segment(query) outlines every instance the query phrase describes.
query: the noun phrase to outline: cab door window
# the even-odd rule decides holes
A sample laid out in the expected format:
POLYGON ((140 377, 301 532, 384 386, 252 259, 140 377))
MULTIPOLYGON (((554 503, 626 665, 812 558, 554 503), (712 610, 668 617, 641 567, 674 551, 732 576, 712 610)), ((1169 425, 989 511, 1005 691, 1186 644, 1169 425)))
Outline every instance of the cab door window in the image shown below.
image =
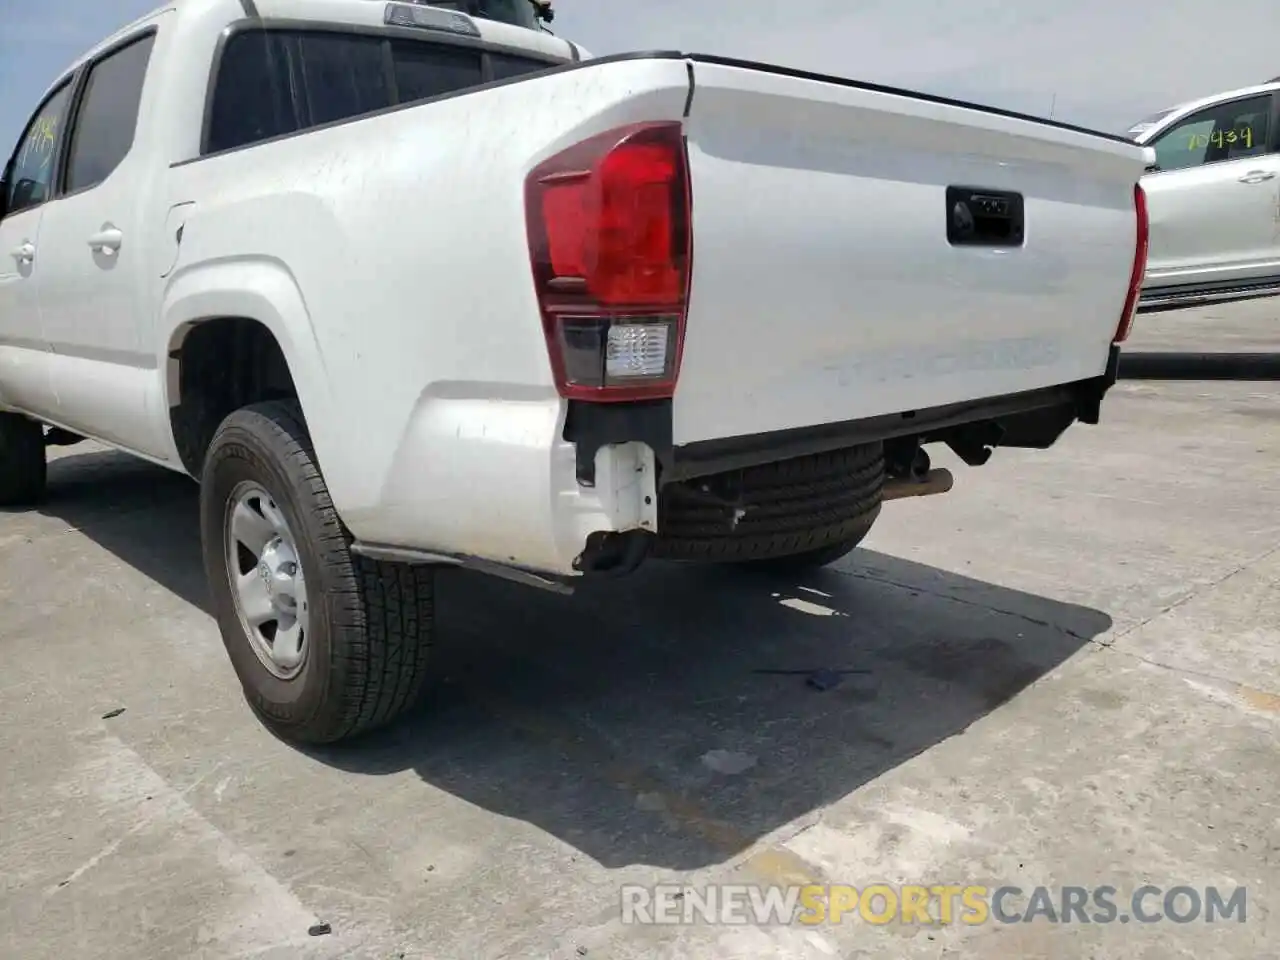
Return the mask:
POLYGON ((89 72, 70 147, 66 188, 68 194, 93 188, 107 179, 126 157, 132 148, 138 121, 143 88, 155 35, 147 35, 114 52, 93 65, 89 72))
POLYGON ((65 130, 71 85, 69 79, 48 98, 33 118, 9 163, 2 208, 3 216, 8 217, 46 202, 52 194, 57 170, 57 158, 65 130))

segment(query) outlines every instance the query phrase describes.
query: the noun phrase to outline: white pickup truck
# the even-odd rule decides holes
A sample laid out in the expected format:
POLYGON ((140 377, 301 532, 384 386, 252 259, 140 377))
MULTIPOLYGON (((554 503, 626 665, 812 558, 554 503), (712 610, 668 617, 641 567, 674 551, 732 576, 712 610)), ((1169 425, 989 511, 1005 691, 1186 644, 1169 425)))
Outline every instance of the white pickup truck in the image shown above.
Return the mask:
POLYGON ((596 58, 545 32, 403 0, 179 0, 125 28, 68 69, 36 108, 3 172, 0 240, 0 502, 37 502, 45 490, 46 446, 90 438, 198 479, 210 602, 246 697, 265 723, 297 742, 334 742, 386 723, 415 699, 427 675, 435 570, 466 566, 554 589, 632 571, 647 557, 800 570, 834 561, 864 538, 885 499, 946 489, 950 475, 930 469, 924 445, 946 443, 969 465, 983 464, 996 446, 1048 448, 1073 421, 1097 423, 1143 279, 1147 227, 1140 181, 1152 151, 1124 139, 939 98, 711 56, 658 52, 596 58))

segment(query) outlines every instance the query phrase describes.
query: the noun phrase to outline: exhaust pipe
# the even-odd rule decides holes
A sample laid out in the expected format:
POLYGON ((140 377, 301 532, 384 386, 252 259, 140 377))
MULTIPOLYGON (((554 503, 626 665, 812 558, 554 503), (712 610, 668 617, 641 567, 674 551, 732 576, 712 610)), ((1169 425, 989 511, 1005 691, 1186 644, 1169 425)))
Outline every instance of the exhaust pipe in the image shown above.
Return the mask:
POLYGON ((947 493, 953 488, 954 478, 948 468, 931 469, 921 477, 888 478, 885 482, 881 498, 883 502, 914 497, 921 497, 947 493))

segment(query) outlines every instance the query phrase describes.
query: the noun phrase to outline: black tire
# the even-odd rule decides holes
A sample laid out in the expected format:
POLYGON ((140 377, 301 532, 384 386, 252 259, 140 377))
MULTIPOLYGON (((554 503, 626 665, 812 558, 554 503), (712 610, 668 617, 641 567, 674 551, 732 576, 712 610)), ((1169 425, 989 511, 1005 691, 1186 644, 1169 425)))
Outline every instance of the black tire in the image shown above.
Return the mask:
POLYGON ((390 723, 416 702, 426 681, 434 611, 433 569, 370 561, 350 552, 351 539, 336 512, 319 469, 299 407, 292 401, 261 403, 232 413, 219 427, 205 459, 201 481, 201 517, 204 560, 214 611, 225 645, 248 702, 263 722, 285 740, 314 744, 333 743, 359 736, 390 723), (228 568, 226 516, 234 489, 247 480, 269 493, 294 534, 310 603, 310 624, 299 674, 283 680, 264 667, 237 612, 228 568))
POLYGON ((734 523, 735 509, 707 498, 699 487, 716 488, 717 478, 669 486, 659 494, 659 536, 655 554, 668 559, 732 564, 746 568, 796 571, 828 564, 852 551, 870 531, 879 514, 885 474, 883 445, 875 443, 749 468, 734 478, 739 517, 734 523))
POLYGON ((0 413, 0 506, 26 506, 40 502, 45 495, 47 480, 47 457, 42 424, 15 413, 0 413))
POLYGON ((858 534, 850 539, 813 550, 793 554, 741 562, 737 566, 741 568, 772 575, 799 575, 828 566, 844 558, 856 549, 870 532, 876 518, 875 514, 867 519, 864 526, 858 534))

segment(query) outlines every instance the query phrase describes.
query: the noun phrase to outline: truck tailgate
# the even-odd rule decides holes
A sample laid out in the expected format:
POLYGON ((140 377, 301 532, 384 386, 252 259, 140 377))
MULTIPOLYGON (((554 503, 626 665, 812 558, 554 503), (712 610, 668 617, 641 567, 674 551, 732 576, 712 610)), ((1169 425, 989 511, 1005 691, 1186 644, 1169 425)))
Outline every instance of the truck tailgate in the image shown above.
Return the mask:
POLYGON ((1070 128, 942 101, 695 56, 687 130, 693 201, 693 268, 687 329, 674 408, 674 441, 682 444, 910 411, 1075 381, 1102 374, 1129 289, 1136 239, 1134 187, 1145 169, 1146 151, 1133 144, 1070 128), (979 222, 975 235, 948 237, 957 198, 979 212, 992 201, 997 217, 979 222), (1005 232, 1020 203, 1023 223, 1021 239, 1005 232))

